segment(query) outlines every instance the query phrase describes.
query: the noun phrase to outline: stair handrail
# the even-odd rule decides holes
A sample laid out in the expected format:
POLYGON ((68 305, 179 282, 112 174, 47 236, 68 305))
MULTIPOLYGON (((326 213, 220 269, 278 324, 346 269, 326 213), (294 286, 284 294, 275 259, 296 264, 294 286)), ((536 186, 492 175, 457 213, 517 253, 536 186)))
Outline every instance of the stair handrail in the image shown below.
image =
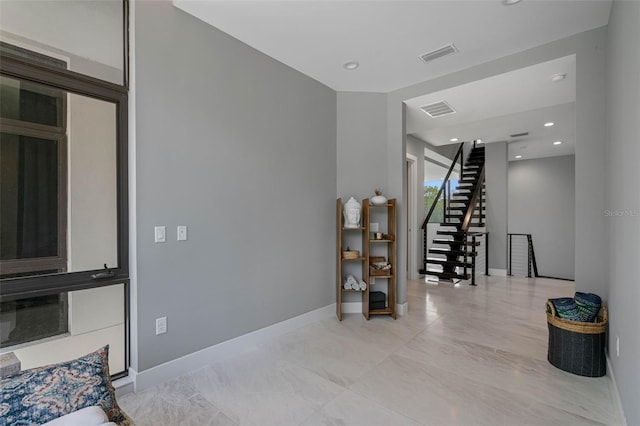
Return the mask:
MULTIPOLYGON (((467 231, 470 225, 471 220, 474 212, 476 208, 476 205, 482 194, 483 186, 485 178, 485 165, 483 161, 478 178, 477 183, 468 208, 463 220, 461 231, 467 231)), ((482 215, 482 211, 480 211, 480 215, 482 215)))
POLYGON ((460 144, 457 152, 445 177, 439 190, 422 225, 421 229, 426 229, 430 218, 434 211, 436 207, 437 203, 445 189, 447 183, 452 172, 453 171, 458 160, 460 157, 462 167, 463 154, 463 150, 464 142, 460 144))

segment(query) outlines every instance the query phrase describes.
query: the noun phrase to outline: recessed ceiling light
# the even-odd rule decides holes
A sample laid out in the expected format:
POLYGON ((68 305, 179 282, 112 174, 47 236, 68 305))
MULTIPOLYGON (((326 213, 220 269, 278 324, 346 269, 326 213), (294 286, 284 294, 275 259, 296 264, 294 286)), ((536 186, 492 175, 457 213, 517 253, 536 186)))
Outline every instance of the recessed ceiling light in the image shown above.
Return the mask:
POLYGON ((559 82, 565 79, 567 75, 564 73, 561 73, 551 76, 551 81, 554 82, 559 82))
POLYGON ((516 4, 522 1, 523 0, 502 0, 502 4, 506 6, 508 6, 516 4))
POLYGON ((521 159, 522 157, 522 155, 516 155, 515 158, 517 159, 521 159))
POLYGON ((356 61, 348 61, 350 62, 346 62, 343 66, 346 70, 354 70, 358 68, 360 64, 356 61))
POLYGON ((555 123, 553 122, 548 122, 544 124, 545 127, 549 127, 554 126, 555 123))
POLYGON ((457 138, 452 138, 451 137, 450 142, 456 142, 460 140, 457 138))
POLYGON ((553 142, 553 145, 558 145, 562 144, 562 141, 557 141, 553 142))

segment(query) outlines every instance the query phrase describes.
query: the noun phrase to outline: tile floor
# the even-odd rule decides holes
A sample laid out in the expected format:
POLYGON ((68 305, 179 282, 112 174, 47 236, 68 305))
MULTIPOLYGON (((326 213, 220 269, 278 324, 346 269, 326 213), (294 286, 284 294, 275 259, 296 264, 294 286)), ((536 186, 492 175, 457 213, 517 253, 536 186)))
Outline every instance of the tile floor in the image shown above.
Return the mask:
POLYGON ((547 362, 547 328, 544 307, 547 298, 573 295, 574 287, 572 282, 542 279, 491 277, 479 280, 479 287, 443 287, 412 280, 408 286, 409 313, 395 321, 388 317, 375 317, 367 322, 361 314, 346 315, 342 322, 330 318, 288 333, 236 358, 218 362, 159 386, 121 397, 119 403, 138 425, 490 425, 619 425, 609 386, 609 378, 584 378, 558 370, 547 362))

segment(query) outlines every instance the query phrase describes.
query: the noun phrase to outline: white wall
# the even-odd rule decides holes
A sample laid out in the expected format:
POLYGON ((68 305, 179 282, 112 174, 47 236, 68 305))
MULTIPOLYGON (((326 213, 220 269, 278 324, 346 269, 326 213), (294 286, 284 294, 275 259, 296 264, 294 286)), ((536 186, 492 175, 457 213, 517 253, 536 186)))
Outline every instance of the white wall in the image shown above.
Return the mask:
POLYGON ((565 156, 513 161, 509 162, 508 177, 508 227, 510 233, 526 233, 532 235, 539 275, 574 280, 575 206, 575 176, 574 156, 565 156))
POLYGON ((69 192, 68 249, 69 271, 82 271, 102 268, 105 263, 110 267, 117 266, 117 219, 116 114, 115 104, 70 93, 68 102, 69 118, 68 122, 69 192))
POLYGON ((104 78, 115 83, 122 84, 123 68, 123 18, 121 1, 97 0, 89 2, 84 1, 14 0, 3 0, 0 4, 0 39, 11 43, 17 40, 40 46, 45 46, 58 52, 67 54, 70 59, 70 69, 100 78, 104 78), (106 72, 95 66, 97 64, 107 68, 106 72), (120 71, 115 73, 109 72, 109 69, 120 71))
POLYGON ((607 227, 606 238, 603 242, 609 257, 609 273, 605 280, 609 287, 609 354, 627 419, 627 425, 640 425, 640 367, 637 360, 640 349, 640 333, 637 328, 640 323, 640 286, 638 282, 638 261, 640 257, 640 198, 637 193, 640 180, 640 169, 637 164, 640 157, 640 87, 639 83, 640 69, 640 52, 638 48, 640 37, 640 3, 635 1, 617 1, 613 2, 608 32, 607 59, 607 111, 606 192, 607 198, 603 214, 607 227), (616 341, 619 337, 620 356, 616 352, 616 341))

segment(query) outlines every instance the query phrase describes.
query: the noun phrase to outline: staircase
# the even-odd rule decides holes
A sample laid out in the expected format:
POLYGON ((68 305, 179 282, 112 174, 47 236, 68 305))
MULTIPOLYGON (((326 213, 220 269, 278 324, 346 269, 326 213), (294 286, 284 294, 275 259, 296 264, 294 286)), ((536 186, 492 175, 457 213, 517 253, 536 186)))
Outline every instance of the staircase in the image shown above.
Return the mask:
POLYGON ((423 266, 419 273, 446 282, 455 282, 455 280, 472 280, 471 284, 475 285, 475 262, 477 255, 477 248, 480 244, 476 237, 488 234, 484 232, 478 233, 469 232, 470 227, 485 227, 485 212, 484 208, 485 194, 484 188, 485 184, 485 150, 484 145, 477 146, 474 142, 474 146, 462 170, 461 177, 454 193, 449 195, 446 190, 448 179, 458 158, 462 158, 462 144, 451 167, 439 194, 423 224, 424 239, 423 244, 424 249, 423 266), (443 196, 444 220, 436 232, 437 238, 433 239, 434 246, 427 250, 427 223, 441 194, 443 196))

